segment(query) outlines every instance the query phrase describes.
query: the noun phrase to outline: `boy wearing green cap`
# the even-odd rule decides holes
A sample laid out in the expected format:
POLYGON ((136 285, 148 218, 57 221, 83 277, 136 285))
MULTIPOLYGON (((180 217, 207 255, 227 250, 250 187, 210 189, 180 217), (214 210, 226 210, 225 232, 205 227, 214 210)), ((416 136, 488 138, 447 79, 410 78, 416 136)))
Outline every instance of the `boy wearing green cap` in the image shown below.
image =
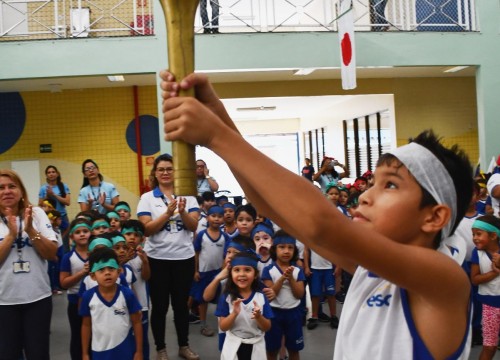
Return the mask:
POLYGON ((131 290, 118 284, 117 280, 120 274, 120 268, 117 257, 114 251, 108 248, 95 250, 90 256, 89 261, 91 270, 89 275, 99 285, 84 293, 80 307, 80 314, 82 318, 82 360, 90 360, 89 345, 91 345, 93 360, 106 359, 122 359, 143 360, 142 345, 142 335, 141 312, 142 308, 137 299, 131 290))

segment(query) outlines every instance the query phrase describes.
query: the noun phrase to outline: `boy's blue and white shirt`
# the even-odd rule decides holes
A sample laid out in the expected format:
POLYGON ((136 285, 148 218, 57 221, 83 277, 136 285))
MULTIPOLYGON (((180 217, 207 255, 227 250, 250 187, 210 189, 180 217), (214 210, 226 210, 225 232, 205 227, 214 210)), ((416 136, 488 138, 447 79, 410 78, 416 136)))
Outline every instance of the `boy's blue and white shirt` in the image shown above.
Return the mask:
MULTIPOLYGON (((81 280, 78 292, 78 296, 79 298, 83 297, 83 296, 85 292, 98 286, 98 285, 97 281, 93 280, 90 275, 91 274, 88 274, 81 280)), ((117 277, 116 283, 124 287, 129 287, 129 285, 125 276, 123 272, 122 272, 118 278, 117 277)))
MULTIPOLYGON (((334 360, 355 359, 414 359, 433 359, 417 331, 411 314, 406 291, 388 281, 377 276, 362 267, 358 267, 351 283, 345 302, 336 339, 334 354, 334 360)), ((471 314, 469 309, 468 326, 461 344, 454 354, 447 359, 468 359, 470 350, 471 340, 470 322, 471 314)))
POLYGON ((333 266, 331 262, 326 259, 322 257, 311 249, 310 250, 310 264, 309 264, 311 269, 324 270, 333 269, 333 266))
POLYGON ((271 256, 268 256, 270 257, 266 260, 265 261, 260 259, 259 260, 257 263, 257 268, 259 273, 259 277, 261 277, 264 269, 265 268, 273 263, 271 256))
MULTIPOLYGON (((61 261, 60 271, 69 273, 73 275, 77 273, 83 269, 87 259, 83 259, 78 253, 75 249, 74 249, 64 255, 61 261)), ((82 279, 68 289, 67 290, 68 302, 75 304, 78 302, 78 295, 82 279)))
POLYGON ((139 312, 142 308, 137 299, 131 290, 122 286, 118 286, 114 298, 109 302, 104 299, 99 292, 97 287, 91 289, 84 294, 81 302, 79 314, 83 317, 90 316, 92 325, 92 359, 132 359, 135 351, 135 342, 132 330, 132 324, 129 315, 139 312))
POLYGON ((205 272, 217 270, 220 270, 222 266, 224 258, 224 252, 225 244, 229 242, 229 236, 221 231, 217 239, 212 239, 206 229, 198 233, 193 244, 195 250, 198 254, 198 272, 205 272))
MULTIPOLYGON (((298 299, 293 295, 289 281, 285 280, 282 285, 281 289, 275 298, 271 301, 270 305, 277 308, 284 309, 290 309, 295 308, 300 305, 301 299, 298 299)), ((276 263, 272 263, 272 264, 264 268, 261 276, 261 280, 270 280, 274 283, 278 281, 284 273, 282 271, 276 263)), ((306 279, 303 270, 298 267, 294 266, 293 275, 292 273, 293 278, 297 281, 306 281, 306 279)))
MULTIPOLYGON (((485 283, 479 284, 477 297, 480 302, 487 305, 494 307, 500 307, 500 275, 490 281, 485 283)), ((475 248, 472 252, 471 263, 479 265, 480 270, 481 274, 487 273, 491 271, 492 267, 492 260, 489 253, 485 251, 475 248)))
POLYGON ((142 271, 143 263, 140 257, 136 255, 136 256, 127 262, 126 266, 129 266, 132 270, 136 280, 132 286, 135 292, 140 304, 142 305, 142 311, 149 311, 149 294, 147 285, 147 281, 142 278, 142 271))

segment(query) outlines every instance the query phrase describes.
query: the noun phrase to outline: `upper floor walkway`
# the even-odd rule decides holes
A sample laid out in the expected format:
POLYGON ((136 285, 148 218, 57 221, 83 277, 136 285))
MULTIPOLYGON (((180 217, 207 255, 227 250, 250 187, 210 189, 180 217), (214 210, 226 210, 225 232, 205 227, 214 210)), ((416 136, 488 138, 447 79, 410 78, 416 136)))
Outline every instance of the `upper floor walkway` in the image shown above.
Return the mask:
MULTIPOLYGON (((159 3, 152 0, 0 0, 0 41, 46 40, 50 39, 155 36, 155 15, 154 7, 160 7, 159 3)), ((337 19, 343 14, 339 14, 339 0, 206 0, 208 6, 198 9, 195 20, 195 33, 215 32, 230 33, 307 32, 331 32, 337 30, 337 19)), ((476 0, 353 0, 353 10, 355 14, 355 27, 356 31, 454 32, 471 32, 480 31, 476 18, 476 0)))

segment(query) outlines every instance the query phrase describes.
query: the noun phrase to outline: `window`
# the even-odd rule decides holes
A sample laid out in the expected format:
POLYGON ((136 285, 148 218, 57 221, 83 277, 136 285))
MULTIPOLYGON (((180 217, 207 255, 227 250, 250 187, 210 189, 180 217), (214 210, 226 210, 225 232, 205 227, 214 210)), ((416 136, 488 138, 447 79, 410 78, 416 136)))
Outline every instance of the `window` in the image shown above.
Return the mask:
POLYGON ((384 111, 362 117, 343 121, 344 142, 345 146, 346 159, 350 172, 350 177, 358 177, 368 170, 373 171, 379 158, 382 154, 390 149, 390 145, 389 116, 388 111, 384 111))
POLYGON ((311 160, 311 164, 317 169, 319 169, 322 160, 325 155, 325 146, 326 130, 323 126, 322 128, 312 130, 303 133, 304 140, 305 158, 309 158, 311 160))

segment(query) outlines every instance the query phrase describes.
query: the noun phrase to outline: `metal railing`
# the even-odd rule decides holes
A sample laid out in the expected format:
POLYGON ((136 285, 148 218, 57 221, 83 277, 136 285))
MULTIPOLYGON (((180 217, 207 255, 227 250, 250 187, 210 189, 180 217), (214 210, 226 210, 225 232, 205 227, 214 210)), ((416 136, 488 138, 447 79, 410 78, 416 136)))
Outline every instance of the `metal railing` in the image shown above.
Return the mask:
MULTIPOLYGON (((0 0, 0 41, 13 40, 26 40, 95 37, 154 35, 153 0, 0 0)), ((338 14, 339 0, 201 0, 195 22, 196 33, 279 32, 310 31, 336 31, 338 14)), ((355 27, 357 31, 415 31, 464 32, 477 30, 475 8, 475 0, 353 0, 353 9, 355 13, 355 27)))

